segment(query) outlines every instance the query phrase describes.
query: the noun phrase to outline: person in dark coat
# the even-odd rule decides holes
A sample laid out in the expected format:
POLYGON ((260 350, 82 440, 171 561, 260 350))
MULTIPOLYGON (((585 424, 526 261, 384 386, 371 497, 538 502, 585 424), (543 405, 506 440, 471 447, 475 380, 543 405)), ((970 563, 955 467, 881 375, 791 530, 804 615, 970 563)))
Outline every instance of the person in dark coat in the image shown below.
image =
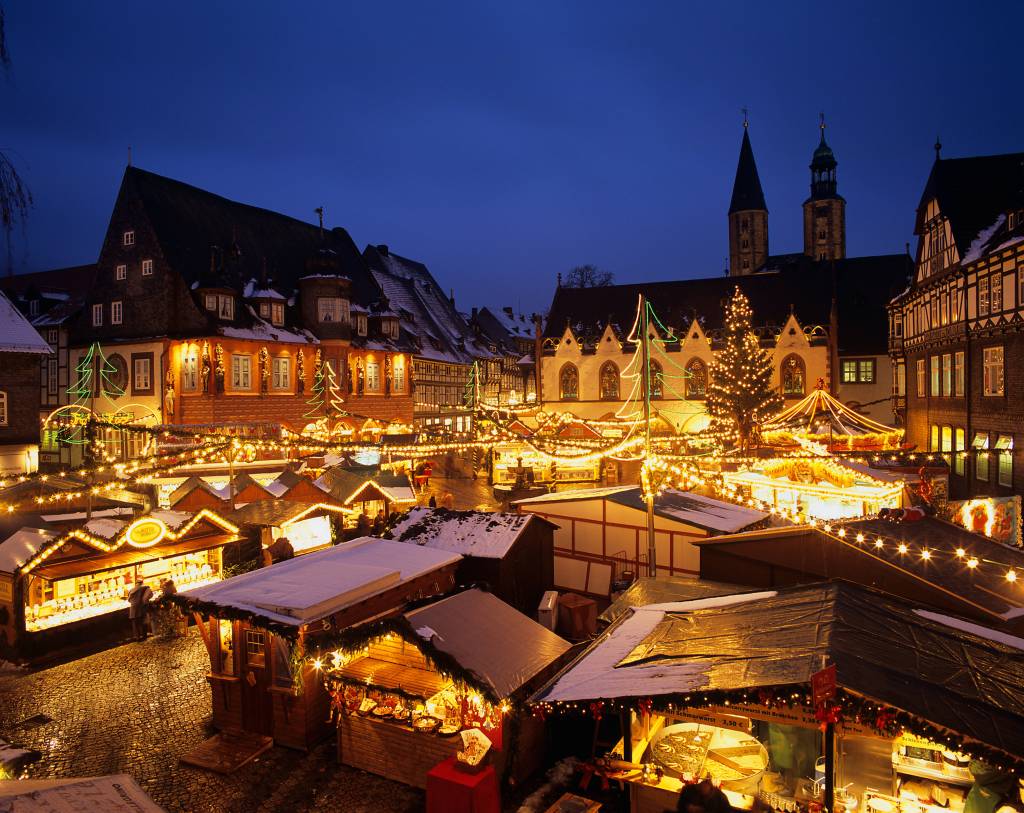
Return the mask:
POLYGON ((731 813, 732 808, 725 794, 711 782, 708 777, 699 782, 685 785, 680 794, 677 806, 677 813, 731 813))
POLYGON ((139 641, 145 640, 149 634, 147 619, 149 604, 153 597, 153 592, 142 579, 138 579, 133 588, 129 593, 127 599, 129 603, 129 617, 131 621, 134 640, 139 641))
POLYGON ((432 494, 429 499, 428 504, 429 508, 437 508, 437 502, 436 495, 432 494))
POLYGON ((364 511, 358 516, 356 524, 357 536, 364 536, 369 535, 371 527, 371 522, 369 517, 364 511))

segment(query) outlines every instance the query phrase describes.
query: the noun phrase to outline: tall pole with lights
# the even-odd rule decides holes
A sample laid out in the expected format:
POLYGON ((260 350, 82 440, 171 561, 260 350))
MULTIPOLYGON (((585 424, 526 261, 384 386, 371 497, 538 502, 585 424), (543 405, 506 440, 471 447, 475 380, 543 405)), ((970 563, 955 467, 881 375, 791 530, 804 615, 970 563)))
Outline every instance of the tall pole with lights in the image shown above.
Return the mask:
MULTIPOLYGON (((650 347, 648 305, 645 295, 640 296, 640 318, 642 362, 643 414, 645 436, 644 449, 644 464, 649 463, 651 452, 651 380, 650 347)), ((656 554, 654 512, 654 490, 649 479, 645 492, 647 519, 647 541, 648 575, 652 577, 656 576, 656 554)), ((651 472, 648 468, 648 480, 651 472)))

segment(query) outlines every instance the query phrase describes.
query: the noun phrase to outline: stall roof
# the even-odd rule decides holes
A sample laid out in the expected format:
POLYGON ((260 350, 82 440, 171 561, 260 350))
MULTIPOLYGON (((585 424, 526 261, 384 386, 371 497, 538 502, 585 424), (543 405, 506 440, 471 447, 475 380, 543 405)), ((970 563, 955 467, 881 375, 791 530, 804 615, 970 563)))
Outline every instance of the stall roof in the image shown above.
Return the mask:
MULTIPOLYGON (((875 518, 842 523, 845 536, 837 536, 838 528, 829 534, 820 527, 801 526, 769 529, 693 541, 700 547, 743 547, 736 555, 761 561, 773 559, 771 548, 784 538, 800 535, 824 545, 835 545, 847 554, 877 563, 879 567, 892 569, 933 586, 945 593, 980 610, 994 622, 1008 621, 1024 614, 1024 597, 1019 586, 1004 577, 1008 567, 1024 574, 1024 550, 988 539, 941 519, 928 517, 912 522, 894 523, 875 518), (966 560, 976 557, 981 564, 976 568, 967 568, 966 560), (957 558, 954 553, 959 548, 964 549, 964 556, 957 558), (883 547, 877 548, 874 543, 877 538, 883 539, 883 547), (899 544, 907 544, 907 552, 900 553, 899 544), (924 559, 920 554, 926 548, 930 557, 924 559), (992 566, 992 561, 998 561, 1003 567, 992 566), (857 542, 858 535, 863 535, 863 541, 857 542)), ((808 568, 823 563, 823 557, 807 555, 801 564, 808 568)), ((818 571, 818 576, 823 578, 834 574, 818 571)))
POLYGON ((915 611, 914 605, 874 590, 844 582, 828 582, 763 593, 750 593, 637 609, 608 629, 579 659, 537 694, 534 700, 551 702, 678 695, 690 692, 735 691, 807 683, 826 661, 836 665, 837 686, 906 712, 923 721, 1018 757, 1024 757, 1024 650, 987 632, 983 635, 964 627, 958 618, 941 621, 915 611))
POLYGON ((370 537, 364 537, 344 544, 311 553, 179 594, 183 599, 211 607, 211 613, 219 607, 244 611, 269 622, 297 627, 334 613, 383 590, 459 561, 456 555, 370 537))
MULTIPOLYGON (((691 492, 667 489, 655 499, 655 514, 664 518, 680 522, 715 533, 729 533, 736 532, 768 519, 768 513, 691 492)), ((618 486, 578 490, 542 495, 512 502, 514 506, 528 508, 536 504, 597 499, 605 499, 641 511, 647 510, 639 486, 618 486)))
POLYGON ((449 655, 491 689, 497 697, 504 698, 511 696, 569 650, 569 643, 490 593, 477 589, 469 589, 406 613, 406 618, 419 636, 439 650, 449 655))
POLYGON ((695 599, 735 594, 738 588, 736 584, 705 580, 695 577, 660 576, 656 577, 640 577, 616 599, 609 606, 597 619, 604 624, 611 624, 633 608, 672 602, 687 601, 695 599))
POLYGON ((183 499, 189 494, 198 489, 205 491, 215 498, 222 501, 227 500, 227 490, 218 489, 213 486, 200 477, 193 475, 178 486, 168 497, 168 501, 171 506, 175 505, 183 499))
POLYGON ((46 529, 26 526, 16 529, 0 543, 0 572, 13 573, 35 556, 44 545, 56 538, 58 534, 55 529, 46 529))
POLYGON ((494 513, 468 510, 464 511, 417 506, 411 509, 390 532, 390 537, 398 541, 481 558, 503 558, 531 522, 547 522, 530 514, 494 513))
POLYGON ((273 527, 279 527, 300 516, 317 516, 327 513, 338 513, 342 509, 326 503, 311 503, 282 500, 260 500, 245 505, 228 514, 226 518, 239 526, 246 525, 273 527))
POLYGON ((415 502, 416 496, 412 488, 407 475, 372 469, 357 469, 353 470, 334 468, 324 473, 314 484, 324 490, 341 503, 347 505, 358 500, 361 495, 365 499, 377 499, 384 498, 391 502, 415 502))

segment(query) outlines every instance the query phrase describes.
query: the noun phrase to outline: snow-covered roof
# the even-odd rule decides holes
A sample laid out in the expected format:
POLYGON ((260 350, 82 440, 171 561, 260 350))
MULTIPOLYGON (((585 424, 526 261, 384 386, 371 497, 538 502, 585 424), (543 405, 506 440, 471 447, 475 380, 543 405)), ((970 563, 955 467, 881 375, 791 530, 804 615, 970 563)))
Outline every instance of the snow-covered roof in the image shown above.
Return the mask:
POLYGON ((1005 214, 1000 213, 997 217, 994 223, 986 228, 981 230, 971 243, 961 262, 964 265, 977 260, 986 252, 987 245, 1000 226, 1005 222, 1006 218, 1005 214))
POLYGON ((391 531, 391 537, 402 542, 482 558, 501 558, 505 556, 533 517, 529 514, 493 513, 474 511, 457 511, 441 508, 432 509, 420 506, 411 509, 391 531))
POLYGON ((1008 645, 1017 649, 1024 650, 1024 638, 1022 638, 975 624, 960 618, 949 616, 923 609, 915 609, 914 612, 918 615, 956 629, 970 633, 974 635, 1008 645))
POLYGON ((50 354, 52 350, 27 319, 17 309, 4 294, 0 291, 0 352, 17 353, 50 354))
POLYGON ((251 280, 245 285, 243 297, 250 299, 269 299, 286 300, 286 297, 274 289, 270 288, 259 287, 256 280, 251 280))
POLYGON ((84 529, 94 536, 109 540, 114 539, 120 532, 125 527, 126 523, 118 520, 107 518, 95 518, 88 521, 84 524, 84 529))
POLYGON ((248 612, 276 623, 299 626, 329 615, 397 585, 459 561, 458 555, 370 537, 363 537, 347 543, 317 551, 209 585, 183 592, 183 597, 248 612))
POLYGON ((272 325, 259 317, 251 306, 246 306, 253 320, 253 326, 246 328, 223 326, 218 329, 219 333, 225 337, 261 341, 278 341, 287 343, 308 344, 315 344, 319 341, 305 329, 296 332, 272 325))
POLYGON ((585 489, 577 489, 561 492, 553 492, 519 500, 513 501, 513 506, 527 506, 540 503, 574 501, 601 498, 620 492, 629 490, 636 487, 628 485, 620 485, 585 489))
POLYGON ((56 532, 37 528, 25 527, 17 530, 0 543, 0 572, 13 573, 27 562, 47 543, 56 538, 56 532))
POLYGON ((636 696, 641 685, 643 695, 654 696, 700 689, 706 680, 706 666, 698 662, 665 661, 631 666, 627 669, 617 669, 618 665, 648 636, 669 612, 690 612, 775 597, 774 590, 756 593, 744 593, 634 608, 632 615, 614 627, 536 699, 545 701, 560 702, 636 696))

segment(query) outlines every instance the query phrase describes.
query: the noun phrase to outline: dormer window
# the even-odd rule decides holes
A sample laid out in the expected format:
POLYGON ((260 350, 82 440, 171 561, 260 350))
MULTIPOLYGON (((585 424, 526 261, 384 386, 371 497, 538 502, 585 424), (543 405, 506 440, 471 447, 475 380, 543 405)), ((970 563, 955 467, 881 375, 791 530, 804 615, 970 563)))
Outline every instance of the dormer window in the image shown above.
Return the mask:
POLYGON ((229 295, 220 295, 218 298, 218 314, 219 318, 229 320, 234 319, 234 298, 229 295))
POLYGON ((1009 212, 1007 220, 1007 226, 1009 230, 1013 230, 1016 226, 1016 212, 1009 212))
POLYGON ((274 326, 282 326, 284 323, 284 307, 283 303, 271 303, 271 321, 274 326))
POLYGON ((213 312, 217 312, 217 296, 213 294, 207 294, 205 297, 205 305, 206 309, 213 312))
POLYGON ((399 332, 399 324, 397 319, 391 318, 386 318, 382 320, 382 333, 386 336, 397 340, 399 332))
POLYGON ((366 315, 361 313, 357 315, 356 323, 357 335, 366 337, 367 333, 367 319, 366 315))
POLYGON ((135 234, 134 230, 128 230, 123 233, 123 246, 133 246, 135 243, 135 234))
POLYGON ((348 324, 349 320, 349 304, 348 300, 341 297, 317 297, 317 305, 318 321, 322 323, 335 323, 348 324))
POLYGON ((269 319, 271 310, 270 303, 266 302, 261 302, 259 305, 259 316, 264 319, 269 319))

